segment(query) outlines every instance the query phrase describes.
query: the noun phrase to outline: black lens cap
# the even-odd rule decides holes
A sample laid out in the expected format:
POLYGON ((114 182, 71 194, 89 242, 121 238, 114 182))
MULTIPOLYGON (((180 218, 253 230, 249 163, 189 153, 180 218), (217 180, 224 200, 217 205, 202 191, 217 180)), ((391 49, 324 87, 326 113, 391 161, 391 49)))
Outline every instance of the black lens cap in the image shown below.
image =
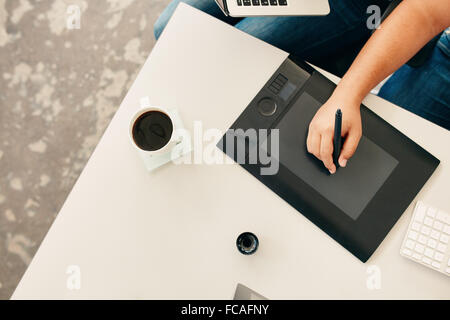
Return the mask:
POLYGON ((236 245, 240 253, 244 254, 245 255, 249 255, 253 254, 257 250, 259 243, 257 236, 250 232, 245 232, 241 234, 238 237, 236 241, 236 245))

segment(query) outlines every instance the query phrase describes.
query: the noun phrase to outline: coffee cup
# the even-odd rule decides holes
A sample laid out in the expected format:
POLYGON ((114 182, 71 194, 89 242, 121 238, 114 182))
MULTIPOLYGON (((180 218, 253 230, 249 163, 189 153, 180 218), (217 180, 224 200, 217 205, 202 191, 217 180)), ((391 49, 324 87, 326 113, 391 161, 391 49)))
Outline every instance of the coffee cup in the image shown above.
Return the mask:
POLYGON ((171 151, 175 146, 177 144, 181 142, 181 138, 176 135, 177 128, 175 128, 170 112, 161 107, 151 106, 140 109, 133 117, 130 123, 129 132, 132 145, 140 151, 148 155, 160 155, 171 151))

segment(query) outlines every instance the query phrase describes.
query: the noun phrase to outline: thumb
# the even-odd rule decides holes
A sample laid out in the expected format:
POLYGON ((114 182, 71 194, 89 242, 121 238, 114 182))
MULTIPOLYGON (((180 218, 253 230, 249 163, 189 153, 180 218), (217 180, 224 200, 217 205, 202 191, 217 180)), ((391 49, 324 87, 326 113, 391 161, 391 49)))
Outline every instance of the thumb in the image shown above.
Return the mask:
POLYGON ((347 162, 354 154, 356 150, 360 140, 361 136, 361 132, 357 130, 351 130, 348 134, 347 138, 345 140, 344 144, 342 148, 338 162, 341 167, 345 167, 347 163, 347 162))

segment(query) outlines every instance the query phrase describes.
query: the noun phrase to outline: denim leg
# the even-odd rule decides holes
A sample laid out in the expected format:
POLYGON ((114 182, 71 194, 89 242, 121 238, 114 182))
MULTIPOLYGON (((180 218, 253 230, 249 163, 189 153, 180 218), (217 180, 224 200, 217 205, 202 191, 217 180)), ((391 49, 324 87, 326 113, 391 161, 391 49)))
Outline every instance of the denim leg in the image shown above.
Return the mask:
POLYGON ((329 15, 325 16, 278 17, 253 17, 244 19, 235 25, 235 27, 277 47, 306 60, 316 60, 322 57, 328 57, 348 46, 365 39, 369 38, 371 31, 367 28, 366 23, 368 16, 366 12, 368 6, 375 2, 372 0, 330 0, 331 11, 329 15))
POLYGON ((233 25, 240 21, 241 19, 229 17, 225 16, 214 0, 173 0, 165 9, 154 24, 154 34, 156 39, 158 39, 169 20, 179 3, 183 2, 198 9, 215 17, 223 21, 233 25))
POLYGON ((407 65, 402 66, 384 85, 379 92, 379 96, 443 127, 450 130, 450 34, 450 28, 448 31, 442 35, 437 47, 434 50, 429 60, 422 66, 418 68, 413 68, 407 65))

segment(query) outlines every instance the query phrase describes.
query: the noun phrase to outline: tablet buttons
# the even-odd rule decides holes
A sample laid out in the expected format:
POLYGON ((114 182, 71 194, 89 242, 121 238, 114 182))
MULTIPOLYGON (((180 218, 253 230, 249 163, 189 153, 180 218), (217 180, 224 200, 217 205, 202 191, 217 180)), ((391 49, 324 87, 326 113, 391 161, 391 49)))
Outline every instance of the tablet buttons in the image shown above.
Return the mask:
POLYGON ((273 93, 278 94, 285 84, 287 83, 288 79, 284 76, 281 74, 279 74, 272 82, 269 87, 269 88, 273 93))
POLYGON ((265 97, 266 98, 262 98, 258 103, 257 107, 260 114, 264 116, 271 116, 275 113, 277 109, 277 105, 275 101, 271 98, 265 97))

